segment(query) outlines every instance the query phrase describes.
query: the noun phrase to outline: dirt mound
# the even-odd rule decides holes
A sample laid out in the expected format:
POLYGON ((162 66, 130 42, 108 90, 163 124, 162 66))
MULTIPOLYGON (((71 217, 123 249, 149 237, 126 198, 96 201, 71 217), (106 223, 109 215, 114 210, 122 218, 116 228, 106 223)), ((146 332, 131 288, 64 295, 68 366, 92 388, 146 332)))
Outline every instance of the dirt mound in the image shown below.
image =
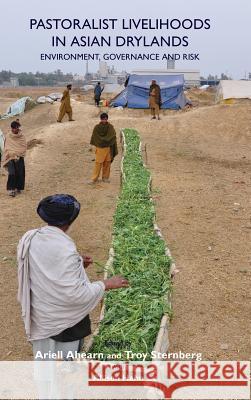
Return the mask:
POLYGON ((203 90, 196 88, 192 88, 186 91, 185 93, 188 99, 192 102, 193 106, 199 106, 199 107, 216 104, 215 103, 216 95, 216 90, 218 90, 214 87, 210 87, 209 89, 203 90))
POLYGON ((36 101, 35 101, 31 99, 27 99, 26 103, 25 104, 25 112, 26 112, 33 109, 33 108, 37 106, 37 105, 36 101))

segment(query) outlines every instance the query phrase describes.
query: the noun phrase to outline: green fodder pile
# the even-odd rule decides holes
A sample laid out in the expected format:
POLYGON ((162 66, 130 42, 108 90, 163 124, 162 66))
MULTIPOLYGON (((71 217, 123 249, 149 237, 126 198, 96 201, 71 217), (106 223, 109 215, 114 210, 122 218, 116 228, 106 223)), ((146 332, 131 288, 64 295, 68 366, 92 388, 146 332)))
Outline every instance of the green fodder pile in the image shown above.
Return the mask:
POLYGON ((171 288, 169 273, 171 259, 165 255, 165 242, 154 233, 153 221, 155 214, 153 203, 150 197, 149 186, 150 172, 144 167, 139 147, 140 139, 137 131, 129 129, 124 130, 126 146, 126 151, 123 163, 123 170, 125 175, 114 218, 113 241, 113 246, 115 254, 113 269, 109 271, 110 275, 115 274, 123 275, 128 279, 130 287, 126 289, 113 290, 107 293, 105 300, 105 315, 100 325, 99 333, 95 338, 91 351, 97 353, 103 353, 105 358, 109 358, 109 354, 120 354, 120 359, 126 360, 128 355, 125 351, 131 351, 137 353, 148 353, 147 360, 151 359, 151 352, 154 346, 163 314, 170 312, 167 296, 171 288))

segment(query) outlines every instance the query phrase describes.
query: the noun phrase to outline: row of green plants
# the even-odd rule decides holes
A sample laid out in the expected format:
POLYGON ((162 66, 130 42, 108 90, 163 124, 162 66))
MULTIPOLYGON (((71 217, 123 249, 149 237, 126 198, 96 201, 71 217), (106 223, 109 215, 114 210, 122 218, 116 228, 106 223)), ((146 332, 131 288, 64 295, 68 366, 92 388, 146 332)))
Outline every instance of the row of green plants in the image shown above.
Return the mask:
POLYGON ((113 262, 113 266, 109 271, 109 275, 120 274, 126 277, 130 283, 130 287, 126 289, 115 290, 108 292, 105 298, 105 315, 100 325, 99 332, 94 341, 91 352, 107 354, 121 354, 123 359, 127 359, 127 351, 138 353, 148 353, 147 360, 151 359, 151 352, 154 346, 163 314, 170 312, 169 305, 167 298, 171 288, 169 272, 171 261, 165 254, 165 242, 154 233, 154 222, 155 212, 149 189, 150 173, 144 166, 140 149, 140 137, 136 130, 124 129, 126 148, 123 164, 124 178, 114 218, 113 245, 115 256, 113 262))

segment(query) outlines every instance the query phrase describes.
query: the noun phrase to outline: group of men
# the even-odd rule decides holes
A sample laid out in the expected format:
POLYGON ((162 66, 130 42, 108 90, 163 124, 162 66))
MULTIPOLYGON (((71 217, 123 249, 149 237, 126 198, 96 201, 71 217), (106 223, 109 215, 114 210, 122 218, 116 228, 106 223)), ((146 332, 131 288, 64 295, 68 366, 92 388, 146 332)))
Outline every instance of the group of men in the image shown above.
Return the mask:
MULTIPOLYGON (((22 315, 27 336, 33 347, 34 360, 39 355, 44 354, 44 360, 49 353, 62 354, 65 360, 68 352, 80 351, 84 338, 90 334, 91 328, 89 314, 104 296, 105 291, 115 289, 129 287, 129 282, 125 277, 115 276, 102 281, 90 282, 86 273, 86 269, 92 262, 92 258, 88 256, 81 256, 78 252, 74 243, 68 234, 71 226, 78 216, 80 211, 80 203, 72 196, 68 194, 55 194, 40 201, 37 208, 37 213, 46 224, 41 228, 31 230, 26 233, 19 242, 17 255, 18 267, 18 300, 21 305, 22 315)), ((27 147, 25 138, 21 130, 20 121, 12 121, 11 126, 11 131, 6 137, 2 165, 8 169, 8 178, 7 187, 12 197, 24 189, 25 173, 24 158, 27 147)), ((100 116, 100 122, 94 127, 90 143, 95 146, 96 158, 91 183, 96 183, 102 170, 102 182, 109 182, 111 162, 118 153, 115 128, 108 121, 108 114, 103 112, 100 116)), ((60 123, 67 112, 70 121, 73 121, 70 100, 71 85, 67 85, 62 97, 58 121, 60 123)), ((150 103, 153 118, 159 117, 160 90, 156 82, 152 82, 150 90, 150 103)))
MULTIPOLYGON (((161 91, 160 87, 157 83, 156 80, 152 80, 150 87, 149 94, 149 106, 151 110, 152 119, 156 119, 156 115, 159 121, 160 119, 159 112, 161 105, 161 91)), ((69 121, 74 121, 72 118, 72 109, 70 101, 70 92, 72 89, 72 84, 68 84, 66 89, 63 93, 61 100, 61 104, 58 117, 57 122, 62 122, 63 117, 68 114, 69 121)), ((94 88, 94 96, 95 106, 99 106, 102 93, 104 89, 104 85, 102 88, 99 81, 94 88)))
MULTIPOLYGON (((43 357, 46 361, 48 353, 62 354, 64 359, 68 359, 67 353, 80 351, 84 338, 91 333, 91 325, 89 314, 104 296, 105 291, 120 288, 126 288, 129 284, 126 278, 118 276, 90 283, 85 269, 92 263, 92 258, 88 256, 79 254, 73 241, 68 234, 70 228, 80 212, 80 203, 72 196, 68 194, 55 194, 40 201, 37 208, 37 213, 46 224, 41 228, 31 230, 26 233, 19 242, 17 254, 18 268, 18 300, 21 305, 23 319, 27 338, 32 343, 34 359, 43 357)), ((27 146, 20 122, 16 120, 11 122, 11 131, 6 135, 5 139, 2 164, 8 171, 7 189, 12 197, 24 190, 25 176, 24 158, 27 146)), ((96 147, 96 160, 92 180, 93 184, 97 181, 101 170, 103 182, 109 182, 110 168, 111 163, 117 152, 116 132, 114 128, 108 121, 108 116, 105 112, 100 115, 100 122, 95 126, 91 138, 91 144, 96 147)), ((72 87, 68 85, 66 90, 63 94, 58 121, 61 121, 66 112, 69 116, 72 121, 72 113, 69 93, 72 87)))
MULTIPOLYGON (((8 171, 7 189, 10 196, 14 197, 24 189, 25 183, 25 169, 24 158, 27 147, 25 137, 22 132, 19 120, 11 122, 11 132, 6 136, 3 154, 2 164, 8 171)), ((98 181, 101 171, 102 173, 102 182, 109 183, 111 163, 118 152, 116 138, 116 133, 113 125, 108 122, 108 114, 103 112, 100 116, 100 122, 94 128, 90 142, 95 148, 95 164, 91 180, 87 183, 94 184, 98 181)), ((161 102, 161 93, 160 86, 153 80, 150 87, 149 94, 149 104, 151 111, 152 119, 160 119, 159 113, 161 102)), ((70 92, 72 88, 72 84, 68 84, 63 94, 59 111, 57 122, 61 123, 64 116, 68 114, 69 121, 74 121, 72 117, 72 109, 70 99, 70 92)), ((102 89, 99 81, 94 90, 95 105, 99 104, 101 94, 104 88, 102 89)))
MULTIPOLYGON (((18 118, 17 120, 11 122, 11 131, 5 136, 3 154, 1 158, 1 166, 5 168, 8 172, 7 189, 9 196, 14 197, 22 192, 25 186, 25 166, 24 159, 27 148, 26 138, 21 129, 21 125, 18 118)), ((95 148, 95 164, 92 177, 88 184, 95 184, 98 180, 101 173, 102 173, 102 181, 105 183, 109 183, 111 164, 115 156, 118 154, 116 136, 116 132, 112 124, 108 123, 108 114, 103 112, 100 116, 100 122, 94 127, 90 142, 95 148)), ((72 86, 67 84, 67 88, 63 94, 57 122, 61 122, 66 113, 69 117, 69 121, 74 121, 72 118, 72 109, 70 101, 70 91, 72 86)))

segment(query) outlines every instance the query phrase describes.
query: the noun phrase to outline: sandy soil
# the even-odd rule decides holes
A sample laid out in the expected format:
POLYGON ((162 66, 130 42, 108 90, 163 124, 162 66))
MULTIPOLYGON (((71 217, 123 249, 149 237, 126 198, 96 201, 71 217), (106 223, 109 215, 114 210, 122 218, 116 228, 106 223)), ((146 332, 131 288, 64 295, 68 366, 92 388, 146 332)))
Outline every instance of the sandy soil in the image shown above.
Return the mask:
MULTIPOLYGON (((147 112, 140 110, 109 110, 110 118, 117 130, 127 127, 138 129, 146 146, 144 157, 152 173, 157 219, 177 265, 181 272, 175 277, 173 303, 174 316, 170 331, 170 351, 201 352, 204 359, 247 359, 251 357, 250 324, 251 298, 249 293, 251 277, 250 243, 251 233, 250 175, 251 165, 251 102, 243 101, 232 105, 216 105, 197 107, 187 112, 164 112, 161 121, 151 121, 147 112)), ((24 194, 14 199, 7 198, 5 190, 6 176, 0 176, 0 199, 1 203, 0 228, 0 270, 2 303, 4 307, 1 312, 0 359, 30 359, 31 349, 25 338, 19 307, 16 301, 16 276, 15 255, 17 241, 25 231, 42 224, 35 212, 38 201, 43 197, 54 192, 69 192, 76 196, 82 204, 82 212, 75 224, 72 235, 82 253, 91 254, 95 261, 105 263, 111 240, 112 218, 116 205, 116 198, 119 191, 119 156, 114 163, 112 170, 112 181, 110 185, 100 184, 95 187, 85 185, 92 169, 93 154, 89 150, 89 140, 92 129, 97 120, 98 111, 91 103, 91 96, 84 95, 85 102, 73 102, 75 122, 66 122, 61 125, 55 123, 58 105, 41 105, 26 113, 20 120, 28 139, 36 139, 42 142, 29 150, 26 158, 27 176, 27 186, 24 194)), ((97 279, 97 270, 93 267, 89 270, 91 278, 97 279)), ((6 131, 9 121, 0 122, 0 129, 6 131)), ((98 316, 98 309, 92 316, 95 326, 98 316)))
MULTIPOLYGON (((20 310, 16 300, 16 246, 19 239, 25 231, 42 225, 42 222, 36 214, 36 206, 40 199, 52 193, 71 193, 82 203, 81 213, 74 226, 72 235, 81 253, 93 256, 95 262, 104 264, 106 260, 111 241, 111 234, 112 218, 115 210, 117 193, 119 189, 120 173, 119 159, 114 161, 112 181, 110 185, 101 183, 94 188, 86 184, 92 172, 94 154, 90 150, 89 142, 92 129, 97 119, 97 110, 93 107, 83 112, 84 105, 80 103, 73 103, 75 122, 55 123, 59 105, 55 103, 54 105, 41 105, 28 112, 21 119, 22 127, 28 140, 35 139, 42 141, 42 144, 33 146, 28 152, 26 159, 27 183, 25 193, 13 199, 8 197, 5 190, 6 176, 0 176, 0 202, 1 206, 0 227, 0 262, 1 298, 5 308, 1 310, 0 359, 29 359, 31 355, 31 347, 26 341, 20 314, 20 310)), ((89 270, 90 277, 98 278, 97 269, 94 265, 89 270)), ((9 121, 1 121, 0 128, 5 132, 9 121)), ((93 315, 94 327, 98 317, 99 309, 93 315)), ((104 275, 99 274, 99 279, 104 275)))

